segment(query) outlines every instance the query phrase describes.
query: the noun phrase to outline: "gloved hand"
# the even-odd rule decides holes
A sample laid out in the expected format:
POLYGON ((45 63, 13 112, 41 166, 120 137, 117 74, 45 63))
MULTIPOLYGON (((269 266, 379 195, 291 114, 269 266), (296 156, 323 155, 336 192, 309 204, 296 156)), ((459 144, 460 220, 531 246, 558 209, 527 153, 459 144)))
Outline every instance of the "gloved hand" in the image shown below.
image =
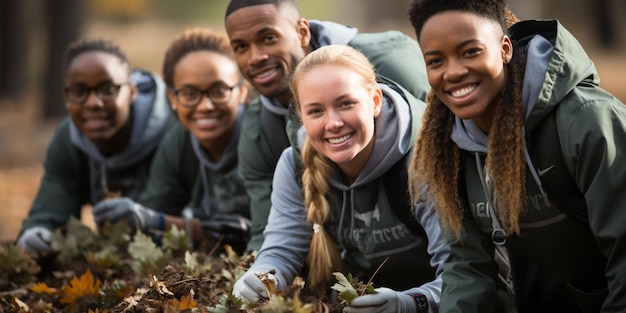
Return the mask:
POLYGON ((244 301, 251 302, 257 302, 260 300, 269 300, 269 294, 268 290, 264 284, 257 275, 257 274, 251 271, 247 271, 235 284, 233 287, 232 294, 244 301))
POLYGON ((144 232, 149 232, 149 230, 154 229, 163 230, 164 226, 164 213, 155 211, 145 207, 135 202, 131 199, 126 197, 116 198, 117 199, 104 200, 94 205, 93 210, 93 214, 96 225, 101 226, 106 222, 115 223, 121 220, 127 221, 133 231, 138 228, 144 232))
POLYGON ((251 221, 247 218, 238 214, 216 213, 211 216, 210 219, 205 219, 200 221, 201 226, 204 231, 220 234, 221 233, 236 233, 247 234, 251 227, 251 221))
POLYGON ((352 300, 349 306, 346 306, 343 310, 344 313, 365 313, 386 312, 384 313, 393 312, 416 312, 415 302, 411 296, 388 288, 377 288, 374 290, 378 293, 360 296, 352 300))
POLYGON ((52 232, 48 229, 44 227, 40 226, 36 226, 31 228, 26 229, 17 240, 16 245, 23 250, 32 255, 39 254, 44 254, 52 252, 51 243, 52 236, 52 232))

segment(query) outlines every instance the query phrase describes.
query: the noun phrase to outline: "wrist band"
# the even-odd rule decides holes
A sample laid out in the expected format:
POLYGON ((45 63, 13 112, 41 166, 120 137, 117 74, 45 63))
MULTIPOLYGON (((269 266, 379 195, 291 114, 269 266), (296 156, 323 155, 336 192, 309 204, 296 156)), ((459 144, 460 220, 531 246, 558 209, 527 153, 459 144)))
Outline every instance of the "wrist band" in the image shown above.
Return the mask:
POLYGON ((193 249, 193 221, 194 217, 193 214, 193 210, 189 207, 185 207, 182 211, 182 215, 184 220, 185 230, 188 239, 192 249, 193 249))
POLYGON ((162 212, 160 212, 159 215, 159 222, 158 229, 161 230, 165 230, 165 214, 162 212))
POLYGON ((428 301, 425 295, 421 294, 416 294, 418 295, 413 295, 412 297, 414 301, 416 309, 416 312, 420 313, 424 313, 428 312, 428 301))

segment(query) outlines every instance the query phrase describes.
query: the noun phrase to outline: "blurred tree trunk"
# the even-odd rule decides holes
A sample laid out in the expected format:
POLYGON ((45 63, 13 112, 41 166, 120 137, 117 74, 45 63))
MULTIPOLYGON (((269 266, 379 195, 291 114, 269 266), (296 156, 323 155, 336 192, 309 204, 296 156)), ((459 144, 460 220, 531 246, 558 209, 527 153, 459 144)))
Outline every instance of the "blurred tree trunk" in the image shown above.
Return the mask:
POLYGON ((520 20, 533 19, 537 19, 544 18, 544 9, 543 5, 545 1, 543 0, 524 0, 522 1, 518 0, 516 1, 514 0, 509 2, 509 6, 511 9, 517 16, 520 20))
POLYGON ((44 90, 43 113, 44 118, 55 118, 65 114, 63 92, 64 83, 63 80, 63 57, 65 50, 70 43, 79 38, 84 21, 84 14, 83 1, 77 0, 56 0, 52 1, 45 1, 45 7, 48 20, 48 57, 43 86, 44 90))
POLYGON ((590 4, 595 12, 595 23, 598 34, 599 42, 602 47, 606 49, 613 48, 616 44, 616 34, 615 24, 611 12, 611 6, 609 0, 600 0, 596 1, 590 1, 590 4))
POLYGON ((336 2, 341 12, 346 12, 345 18, 336 22, 339 22, 359 27, 360 31, 365 32, 376 32, 394 29, 404 31, 412 31, 407 12, 411 0, 388 0, 384 1, 376 0, 343 0, 336 2))
POLYGON ((21 16, 21 1, 15 0, 4 0, 0 2, 0 99, 6 97, 13 100, 23 92, 24 86, 24 77, 22 69, 25 67, 24 50, 24 43, 25 39, 21 16))

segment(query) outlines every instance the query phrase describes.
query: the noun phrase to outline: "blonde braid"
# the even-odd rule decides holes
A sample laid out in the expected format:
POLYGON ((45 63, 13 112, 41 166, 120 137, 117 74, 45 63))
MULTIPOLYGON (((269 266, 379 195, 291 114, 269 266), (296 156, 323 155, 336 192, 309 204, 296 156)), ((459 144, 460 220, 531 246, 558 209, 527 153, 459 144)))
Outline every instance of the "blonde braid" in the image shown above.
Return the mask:
POLYGON ((340 270, 341 262, 337 247, 325 229, 324 225, 330 213, 330 208, 326 195, 329 189, 326 179, 330 171, 330 167, 326 161, 312 146, 307 138, 302 149, 302 157, 305 167, 302 176, 302 182, 304 194, 304 204, 307 209, 307 219, 314 224, 314 233, 311 240, 311 244, 308 258, 310 266, 307 282, 308 281, 313 290, 319 290, 323 288, 331 278, 332 272, 340 270))

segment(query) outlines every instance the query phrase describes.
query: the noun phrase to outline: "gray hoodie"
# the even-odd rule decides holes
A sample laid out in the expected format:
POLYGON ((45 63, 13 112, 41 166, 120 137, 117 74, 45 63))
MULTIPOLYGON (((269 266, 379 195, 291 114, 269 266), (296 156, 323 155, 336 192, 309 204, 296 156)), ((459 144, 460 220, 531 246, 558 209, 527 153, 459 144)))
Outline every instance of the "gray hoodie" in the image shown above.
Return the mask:
MULTIPOLYGON (((390 258, 377 275, 381 280, 390 284, 386 286, 398 290, 408 289, 407 294, 423 294, 427 296, 432 313, 438 308, 441 283, 440 275, 443 262, 449 251, 442 238, 437 217, 433 212, 432 207, 428 208, 422 203, 416 204, 416 218, 425 230, 428 239, 410 232, 402 221, 393 213, 383 187, 380 182, 382 175, 412 149, 415 132, 420 128, 420 118, 425 106, 420 100, 422 106, 417 108, 409 107, 399 94, 385 85, 380 85, 384 95, 383 113, 376 119, 375 148, 361 173, 351 185, 347 186, 341 182, 339 170, 335 167, 334 173, 329 177, 331 216, 325 227, 335 242, 340 246, 344 268, 366 282, 384 259, 390 258)), ((302 191, 296 177, 292 148, 288 148, 283 153, 278 163, 273 181, 272 206, 265 234, 265 240, 251 271, 264 272, 275 269, 280 289, 288 286, 297 274, 301 276, 314 227, 306 220, 306 210, 303 205, 302 191)), ((300 139, 304 139, 304 132, 300 131, 300 139)))
POLYGON ((152 158, 163 135, 174 120, 165 96, 165 86, 159 75, 135 69, 130 78, 137 83, 139 93, 135 101, 131 106, 133 122, 132 137, 127 147, 117 154, 107 157, 103 156, 91 141, 79 132, 68 117, 60 123, 48 147, 44 163, 44 174, 38 192, 22 229, 26 229, 35 226, 41 226, 51 229, 64 225, 71 216, 79 218, 82 205, 101 201, 108 191, 120 191, 123 195, 135 199, 145 186, 152 158))

